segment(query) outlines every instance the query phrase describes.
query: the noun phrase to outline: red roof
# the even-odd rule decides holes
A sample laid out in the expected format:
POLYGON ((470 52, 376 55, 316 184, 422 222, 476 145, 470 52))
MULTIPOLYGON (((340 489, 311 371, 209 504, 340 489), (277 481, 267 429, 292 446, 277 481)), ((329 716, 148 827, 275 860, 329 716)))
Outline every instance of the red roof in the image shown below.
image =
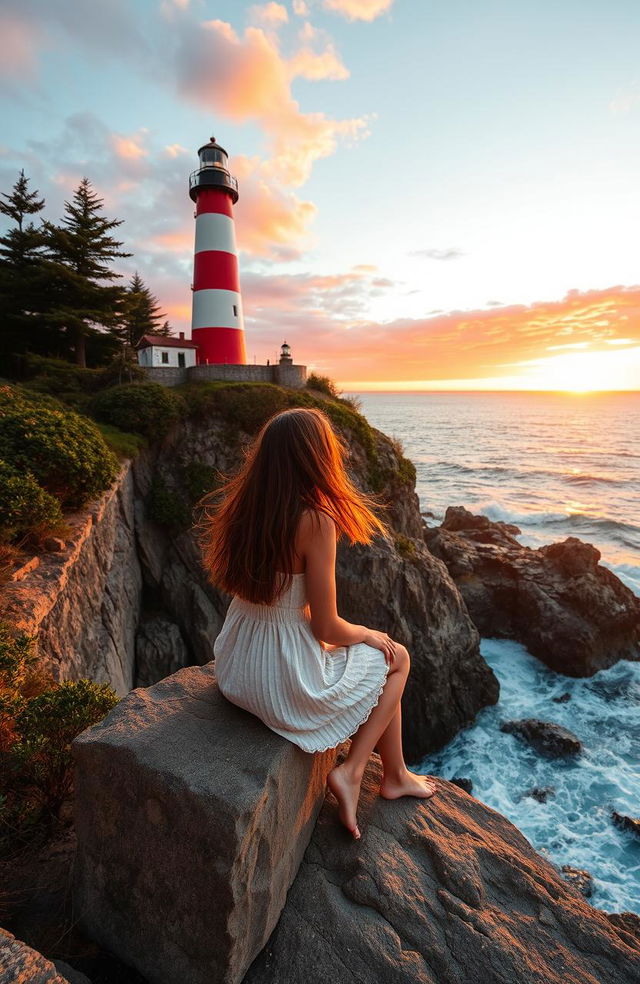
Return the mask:
POLYGON ((166 348, 170 347, 189 348, 198 348, 198 344, 190 340, 177 338, 173 336, 147 335, 143 335, 135 347, 142 348, 153 346, 166 348))

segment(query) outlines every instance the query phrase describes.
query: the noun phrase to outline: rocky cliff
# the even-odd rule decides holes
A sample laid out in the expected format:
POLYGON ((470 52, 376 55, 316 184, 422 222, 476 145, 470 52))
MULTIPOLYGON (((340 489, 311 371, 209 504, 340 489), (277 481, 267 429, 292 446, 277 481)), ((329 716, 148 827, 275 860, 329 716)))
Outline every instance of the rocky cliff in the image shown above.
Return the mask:
MULTIPOLYGON (((202 569, 199 550, 189 518, 196 492, 212 485, 218 473, 234 469, 250 434, 224 415, 214 413, 182 421, 163 439, 124 466, 116 483, 91 509, 73 519, 73 533, 60 553, 42 554, 38 567, 8 587, 0 611, 26 630, 38 634, 39 651, 58 679, 88 676, 100 682, 109 681, 121 696, 134 686, 149 685, 185 665, 206 663, 213 658, 213 645, 230 599, 213 588, 202 569)), ((413 469, 388 437, 368 426, 361 416, 342 408, 339 428, 349 448, 349 468, 356 482, 366 491, 384 490, 393 534, 391 542, 378 538, 369 548, 339 545, 337 576, 341 615, 388 632, 409 647, 414 663, 403 703, 406 755, 413 761, 441 745, 472 720, 480 708, 497 700, 499 684, 479 654, 479 634, 445 565, 425 548, 413 469)))

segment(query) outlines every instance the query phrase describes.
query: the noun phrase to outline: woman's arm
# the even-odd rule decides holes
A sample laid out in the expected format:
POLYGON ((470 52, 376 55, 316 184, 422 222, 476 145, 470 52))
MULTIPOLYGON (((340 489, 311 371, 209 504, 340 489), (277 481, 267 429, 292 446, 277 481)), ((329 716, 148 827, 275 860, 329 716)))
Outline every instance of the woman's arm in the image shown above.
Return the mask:
POLYGON ((316 638, 332 645, 350 645, 364 641, 368 631, 366 626, 349 623, 338 615, 337 610, 335 573, 336 551, 336 529, 334 520, 323 512, 316 512, 314 517, 310 512, 304 512, 300 525, 300 543, 299 552, 304 556, 306 563, 306 587, 311 616, 311 628, 316 638))
POLYGON ((318 640, 334 646, 341 646, 364 642, 382 651, 387 662, 392 662, 395 655, 395 643, 384 633, 369 629, 365 626, 351 623, 340 617, 337 612, 335 572, 336 552, 336 529, 334 519, 321 512, 311 513, 305 512, 301 520, 298 538, 298 554, 306 559, 306 588, 311 617, 311 629, 318 640))

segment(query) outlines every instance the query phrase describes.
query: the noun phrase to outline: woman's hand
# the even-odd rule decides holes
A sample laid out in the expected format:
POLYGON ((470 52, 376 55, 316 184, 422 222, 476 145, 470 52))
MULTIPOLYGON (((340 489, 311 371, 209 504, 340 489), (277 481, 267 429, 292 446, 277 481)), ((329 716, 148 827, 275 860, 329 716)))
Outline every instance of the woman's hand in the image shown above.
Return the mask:
POLYGON ((386 661, 389 665, 394 661, 396 654, 396 643, 385 633, 379 631, 368 629, 363 641, 364 643, 382 651, 386 661))

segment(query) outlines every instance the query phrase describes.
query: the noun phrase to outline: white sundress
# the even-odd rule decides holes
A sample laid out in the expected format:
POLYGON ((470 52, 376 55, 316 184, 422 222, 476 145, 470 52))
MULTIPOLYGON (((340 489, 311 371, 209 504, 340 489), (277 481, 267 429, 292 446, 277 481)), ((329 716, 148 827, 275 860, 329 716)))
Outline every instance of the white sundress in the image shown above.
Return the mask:
POLYGON ((331 749, 353 735, 378 703, 386 681, 389 667, 381 650, 362 643, 325 650, 311 631, 305 576, 304 572, 293 575, 292 585, 272 605, 254 604, 234 595, 229 606, 223 626, 214 643, 215 672, 220 691, 228 700, 259 717, 270 729, 288 739, 307 752, 319 752, 331 749))

